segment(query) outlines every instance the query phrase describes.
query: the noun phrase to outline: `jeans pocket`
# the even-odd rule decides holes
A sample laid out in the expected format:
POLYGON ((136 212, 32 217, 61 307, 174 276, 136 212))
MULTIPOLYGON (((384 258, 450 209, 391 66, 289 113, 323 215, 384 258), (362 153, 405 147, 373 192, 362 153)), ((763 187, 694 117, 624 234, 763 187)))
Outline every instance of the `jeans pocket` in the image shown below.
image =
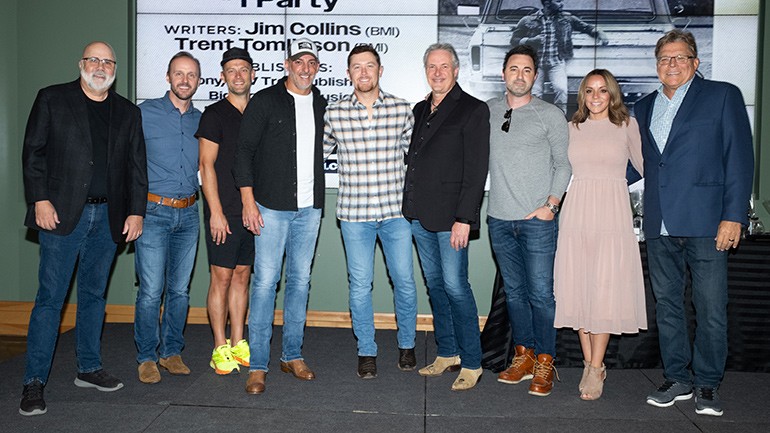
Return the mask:
POLYGON ((149 202, 148 200, 146 210, 149 213, 157 213, 158 209, 163 206, 156 202, 149 202))

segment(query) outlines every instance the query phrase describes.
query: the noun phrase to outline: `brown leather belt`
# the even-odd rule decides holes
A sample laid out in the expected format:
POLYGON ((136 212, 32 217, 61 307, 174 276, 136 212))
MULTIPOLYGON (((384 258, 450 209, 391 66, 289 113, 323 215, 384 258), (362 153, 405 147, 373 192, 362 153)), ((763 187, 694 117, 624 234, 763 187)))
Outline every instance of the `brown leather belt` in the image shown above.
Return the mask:
POLYGON ((160 196, 152 193, 148 193, 148 202, 157 203, 164 206, 168 206, 174 208, 186 208, 191 206, 195 204, 196 198, 195 194, 189 197, 183 198, 169 198, 160 196))

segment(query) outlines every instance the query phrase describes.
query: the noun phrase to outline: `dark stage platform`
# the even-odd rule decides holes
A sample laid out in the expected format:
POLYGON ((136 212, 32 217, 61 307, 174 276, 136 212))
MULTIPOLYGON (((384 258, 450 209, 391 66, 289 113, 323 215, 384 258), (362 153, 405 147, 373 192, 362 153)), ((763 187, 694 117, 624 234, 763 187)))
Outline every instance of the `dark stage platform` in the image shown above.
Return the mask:
MULTIPOLYGON (((769 373, 728 372, 721 388, 725 414, 720 418, 695 415, 693 399, 662 410, 645 404, 645 397, 662 379, 660 369, 610 369, 602 399, 592 402, 580 401, 576 387, 582 370, 575 368, 559 368, 560 381, 550 397, 542 398, 527 395, 527 384, 505 385, 498 383, 494 374, 486 370, 478 386, 468 392, 450 392, 455 373, 436 378, 421 378, 416 372, 406 373, 398 370, 395 331, 378 331, 378 379, 362 381, 355 374, 357 360, 354 339, 349 329, 307 328, 304 355, 319 379, 304 383, 279 370, 280 327, 276 327, 266 393, 255 396, 244 393, 247 372, 218 377, 208 365, 212 341, 208 325, 190 325, 186 331, 187 346, 182 355, 193 373, 185 378, 163 372, 160 384, 144 385, 137 380, 132 324, 107 324, 104 331, 103 354, 105 368, 122 379, 126 387, 111 394, 73 386, 76 371, 74 353, 74 331, 61 335, 51 376, 45 391, 48 414, 28 418, 18 414, 24 364, 22 355, 0 364, 0 432, 237 432, 465 432, 621 432, 625 433, 704 432, 770 432, 770 413, 764 404, 770 382, 769 373)), ((419 366, 436 356, 432 333, 418 333, 417 352, 419 366)))

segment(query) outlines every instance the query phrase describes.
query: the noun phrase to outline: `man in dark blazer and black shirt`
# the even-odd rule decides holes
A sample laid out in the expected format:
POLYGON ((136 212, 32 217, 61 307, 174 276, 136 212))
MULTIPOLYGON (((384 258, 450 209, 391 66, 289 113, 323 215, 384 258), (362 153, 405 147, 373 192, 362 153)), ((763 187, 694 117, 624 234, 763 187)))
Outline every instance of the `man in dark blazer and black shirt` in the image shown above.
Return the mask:
POLYGON ((19 411, 23 415, 40 415, 47 411, 42 392, 49 375, 63 307, 75 266, 79 259, 77 283, 78 308, 76 321, 78 370, 74 385, 106 391, 121 389, 123 383, 102 369, 100 354, 100 341, 105 309, 105 289, 118 242, 131 242, 141 235, 147 195, 147 176, 145 150, 140 113, 137 107, 110 89, 115 77, 116 64, 114 52, 107 43, 94 42, 86 46, 79 62, 80 79, 74 82, 51 86, 40 91, 30 113, 25 135, 22 159, 25 195, 28 206, 25 225, 39 231, 40 255, 39 288, 29 324, 24 389, 19 411))
POLYGON ((453 391, 473 388, 481 375, 481 352, 477 309, 468 278, 468 259, 467 252, 470 229, 478 229, 480 220, 479 213, 488 167, 490 125, 488 108, 485 103, 465 93, 456 82, 459 69, 459 61, 453 46, 437 43, 428 47, 423 59, 428 83, 432 90, 428 98, 414 106, 415 123, 408 155, 408 163, 404 190, 403 215, 411 221, 422 268, 428 287, 438 350, 436 361, 418 371, 422 376, 439 376, 445 371, 463 368, 452 386, 453 391))

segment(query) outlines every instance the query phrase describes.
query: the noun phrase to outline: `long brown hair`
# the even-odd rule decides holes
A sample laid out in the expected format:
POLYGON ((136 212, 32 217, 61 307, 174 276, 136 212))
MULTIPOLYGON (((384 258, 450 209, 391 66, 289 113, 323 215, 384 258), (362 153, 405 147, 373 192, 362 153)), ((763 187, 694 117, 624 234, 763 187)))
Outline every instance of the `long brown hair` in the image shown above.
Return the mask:
POLYGON ((580 123, 585 122, 590 113, 586 105, 586 98, 585 94, 587 85, 587 80, 593 76, 600 76, 604 79, 610 98, 608 109, 609 120, 615 125, 620 126, 624 123, 628 124, 630 116, 627 108, 623 102, 620 87, 612 73, 605 69, 594 69, 587 74, 581 82, 577 96, 578 108, 570 121, 578 128, 580 123))

